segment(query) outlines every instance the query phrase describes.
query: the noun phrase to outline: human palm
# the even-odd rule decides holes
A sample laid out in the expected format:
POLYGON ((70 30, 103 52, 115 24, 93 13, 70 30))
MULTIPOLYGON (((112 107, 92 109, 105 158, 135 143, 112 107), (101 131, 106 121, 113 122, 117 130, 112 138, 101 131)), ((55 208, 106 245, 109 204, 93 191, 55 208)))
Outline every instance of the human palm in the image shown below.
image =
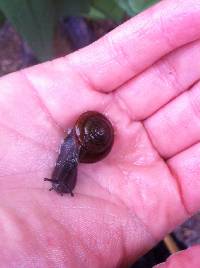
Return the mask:
POLYGON ((21 71, 2 78, 0 82, 0 142, 1 146, 0 155, 0 200, 2 238, 0 242, 1 254, 1 266, 18 267, 22 266, 27 267, 116 267, 128 264, 153 246, 178 224, 199 208, 199 184, 198 177, 200 173, 199 147, 199 99, 200 55, 199 51, 200 25, 199 18, 200 4, 195 0, 176 2, 168 0, 161 3, 129 21, 92 45, 66 57, 21 71), (54 192, 48 192, 49 183, 43 181, 43 177, 50 177, 58 154, 58 150, 67 129, 73 126, 74 122, 81 113, 90 110, 103 112, 111 121, 115 130, 115 140, 113 148, 109 155, 103 160, 94 164, 79 164, 78 178, 73 197, 68 194, 61 196, 54 192), (186 27, 192 30, 185 31, 186 27))

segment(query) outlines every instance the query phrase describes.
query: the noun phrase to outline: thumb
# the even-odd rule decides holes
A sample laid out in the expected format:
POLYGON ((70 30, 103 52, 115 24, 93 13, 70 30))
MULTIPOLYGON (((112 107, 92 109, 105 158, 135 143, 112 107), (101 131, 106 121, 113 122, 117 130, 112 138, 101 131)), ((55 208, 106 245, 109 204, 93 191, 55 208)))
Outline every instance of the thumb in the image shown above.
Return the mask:
POLYGON ((200 246, 195 246, 185 250, 184 250, 174 254, 167 259, 167 261, 161 264, 154 266, 154 268, 194 268, 199 268, 200 266, 200 246))

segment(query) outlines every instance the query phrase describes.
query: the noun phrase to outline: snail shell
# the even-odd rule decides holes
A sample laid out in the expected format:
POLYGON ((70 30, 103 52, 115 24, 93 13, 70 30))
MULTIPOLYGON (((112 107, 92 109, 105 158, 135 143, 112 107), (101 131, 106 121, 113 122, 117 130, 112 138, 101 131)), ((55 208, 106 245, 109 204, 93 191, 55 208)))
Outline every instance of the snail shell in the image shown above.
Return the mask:
POLYGON ((64 140, 63 144, 61 146, 60 151, 51 179, 46 178, 43 180, 52 182, 52 187, 48 190, 54 190, 62 195, 65 193, 70 193, 73 197, 73 190, 76 184, 77 176, 77 168, 79 162, 84 163, 93 163, 98 161, 106 157, 111 150, 114 140, 114 131, 112 125, 108 119, 102 114, 98 112, 93 111, 89 111, 82 114, 75 123, 74 127, 64 140))
POLYGON ((113 144, 114 138, 114 131, 112 126, 109 120, 102 114, 97 112, 90 111, 81 115, 77 121, 74 128, 76 137, 80 146, 79 150, 79 161, 83 163, 93 163, 98 161, 102 159, 107 156, 111 149, 113 144))

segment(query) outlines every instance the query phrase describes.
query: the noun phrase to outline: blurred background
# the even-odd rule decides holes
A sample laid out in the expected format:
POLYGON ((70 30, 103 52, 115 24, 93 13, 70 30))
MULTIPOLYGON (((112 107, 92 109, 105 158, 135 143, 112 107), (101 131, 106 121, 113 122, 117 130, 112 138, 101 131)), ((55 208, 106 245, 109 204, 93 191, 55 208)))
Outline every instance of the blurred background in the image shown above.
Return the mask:
POLYGON ((102 36, 130 17, 134 16, 146 8, 159 1, 157 0, 0 0, 0 76, 36 63, 52 59, 56 57, 65 55, 73 51, 89 44, 102 36))
MULTIPOLYGON (((61 56, 65 55, 90 44, 131 17, 135 16, 142 11, 160 0, 0 0, 0 76, 4 75, 29 66, 61 56)), ((131 268, 149 268, 158 263, 165 261, 168 256, 172 253, 196 244, 200 244, 200 214, 197 214, 175 230, 153 249, 135 263, 131 268)))

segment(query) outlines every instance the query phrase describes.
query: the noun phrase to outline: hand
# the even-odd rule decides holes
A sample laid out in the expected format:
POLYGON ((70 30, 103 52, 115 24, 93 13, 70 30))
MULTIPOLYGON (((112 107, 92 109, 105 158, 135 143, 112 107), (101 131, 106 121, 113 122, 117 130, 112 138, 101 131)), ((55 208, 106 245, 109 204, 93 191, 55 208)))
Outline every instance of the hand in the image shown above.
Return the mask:
MULTIPOLYGON (((17 72, 2 78, 0 82, 0 168, 1 172, 0 187, 0 226, 1 230, 0 253, 0 267, 120 267, 132 262, 152 247, 168 233, 200 208, 200 124, 199 99, 200 57, 200 2, 196 0, 166 0, 125 23, 92 45, 66 57, 17 72), (50 184, 43 181, 43 177, 50 177, 58 154, 58 149, 65 135, 64 131, 71 127, 78 116, 86 110, 96 110, 106 114, 115 127, 115 142, 111 153, 103 160, 94 164, 81 164, 79 168, 78 181, 74 191, 75 196, 66 195, 61 196, 54 192, 49 192, 50 184)), ((200 259, 191 259, 188 267, 199 267, 200 259), (191 266, 193 260, 198 266, 191 266)), ((181 254, 197 254, 197 248, 181 254)), ((180 258, 186 263, 188 258, 180 258)))

